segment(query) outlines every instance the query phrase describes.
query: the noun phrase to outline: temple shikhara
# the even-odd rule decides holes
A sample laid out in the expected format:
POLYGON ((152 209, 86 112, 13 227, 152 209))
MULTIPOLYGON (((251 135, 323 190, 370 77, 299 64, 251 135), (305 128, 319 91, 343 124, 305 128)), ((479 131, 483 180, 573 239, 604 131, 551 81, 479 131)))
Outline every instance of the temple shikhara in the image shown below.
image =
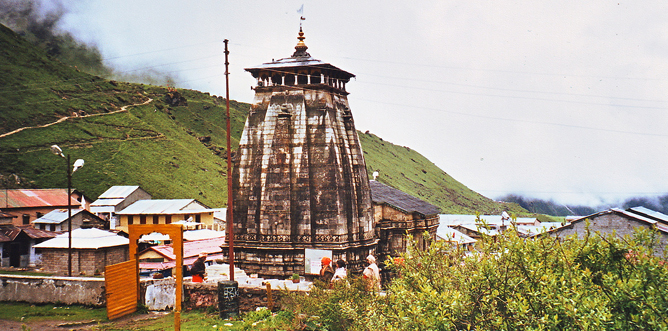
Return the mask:
POLYGON ((380 237, 374 218, 370 186, 363 154, 347 98, 346 85, 354 75, 333 65, 313 58, 307 51, 304 34, 300 28, 298 42, 292 56, 245 69, 256 79, 255 95, 240 142, 233 173, 233 205, 235 264, 249 273, 280 277, 295 273, 304 274, 305 248, 332 250, 333 259, 346 259, 350 270, 362 270, 367 254, 376 255, 380 237))

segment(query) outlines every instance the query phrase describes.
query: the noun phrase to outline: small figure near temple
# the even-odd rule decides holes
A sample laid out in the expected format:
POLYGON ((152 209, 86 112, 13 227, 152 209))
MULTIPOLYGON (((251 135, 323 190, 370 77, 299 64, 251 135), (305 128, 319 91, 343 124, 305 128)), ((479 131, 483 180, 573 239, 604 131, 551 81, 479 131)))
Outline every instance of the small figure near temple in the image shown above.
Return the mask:
POLYGON ((200 253, 197 260, 194 262, 192 268, 191 267, 190 272, 192 275, 192 281, 195 282, 203 282, 205 277, 206 269, 205 262, 207 257, 207 253, 200 253))
POLYGON ((320 280, 326 283, 328 286, 331 280, 334 275, 334 271, 331 265, 331 259, 328 257, 324 257, 321 259, 320 280))
POLYGON ((380 274, 378 266, 377 266, 375 257, 372 255, 367 255, 367 262, 370 264, 364 270, 363 274, 363 278, 367 281, 367 290, 372 291, 380 291, 381 289, 380 278, 380 274))

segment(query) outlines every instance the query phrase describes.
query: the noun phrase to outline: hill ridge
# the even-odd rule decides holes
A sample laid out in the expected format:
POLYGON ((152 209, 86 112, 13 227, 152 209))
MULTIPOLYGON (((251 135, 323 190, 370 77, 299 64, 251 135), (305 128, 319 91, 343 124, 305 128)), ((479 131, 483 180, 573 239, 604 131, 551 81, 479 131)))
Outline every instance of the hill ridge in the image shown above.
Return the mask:
MULTIPOLYGON (((0 179, 5 187, 62 187, 65 183, 60 159, 50 154, 48 147, 56 143, 75 158, 84 158, 87 164, 73 176, 73 185, 94 198, 112 185, 139 185, 157 198, 191 198, 217 208, 226 204, 225 131, 224 98, 205 93, 183 89, 171 90, 164 87, 114 81, 87 74, 49 58, 42 50, 35 48, 3 25, 0 29, 0 59, 6 66, 7 78, 0 82, 0 103, 9 110, 1 112, 0 139, 0 179), (11 183, 12 173, 21 177, 21 184, 11 183), (16 132, 20 127, 31 127, 16 132), (12 89, 15 93, 2 93, 12 89)), ((447 213, 499 213, 506 208, 521 213, 525 211, 515 204, 500 204, 467 188, 413 149, 392 144, 372 134, 358 132, 368 171, 380 170, 379 181, 438 206, 447 213)), ((238 144, 250 105, 230 99, 233 151, 238 144)))

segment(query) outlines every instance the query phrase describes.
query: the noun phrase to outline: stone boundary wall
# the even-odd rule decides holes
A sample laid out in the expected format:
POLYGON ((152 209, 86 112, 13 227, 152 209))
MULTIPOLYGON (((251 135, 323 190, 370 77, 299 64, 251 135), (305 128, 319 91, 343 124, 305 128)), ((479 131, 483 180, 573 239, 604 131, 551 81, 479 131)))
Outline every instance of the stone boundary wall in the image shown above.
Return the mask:
MULTIPOLYGON (((0 275, 0 301, 17 302, 25 302, 33 304, 49 304, 80 305, 102 307, 106 306, 105 278, 8 275, 0 275)), ((172 310, 175 297, 175 280, 171 278, 158 280, 141 280, 140 293, 140 302, 144 303, 150 310, 172 310), (147 303, 147 295, 150 301, 147 303)), ((184 282, 182 310, 213 308, 218 311, 218 283, 198 283, 184 282)), ((262 287, 239 287, 239 311, 245 312, 254 310, 258 307, 268 307, 268 300, 266 288, 262 287)), ((280 299, 284 291, 273 287, 272 292, 273 306, 274 310, 280 309, 280 299)))
POLYGON ((10 275, 0 275, 0 301, 20 302, 24 302, 36 304, 44 304, 49 303, 71 305, 102 306, 106 305, 105 283, 104 278, 66 277, 38 276, 10 275))
MULTIPOLYGON (((184 301, 182 305, 182 310, 201 309, 206 309, 211 306, 218 311, 218 283, 188 283, 184 285, 184 301)), ((239 287, 239 312, 245 312, 252 311, 259 307, 268 307, 268 298, 266 288, 258 287, 239 287)), ((272 310, 280 309, 280 299, 282 295, 282 290, 272 288, 271 292, 273 304, 272 310)))

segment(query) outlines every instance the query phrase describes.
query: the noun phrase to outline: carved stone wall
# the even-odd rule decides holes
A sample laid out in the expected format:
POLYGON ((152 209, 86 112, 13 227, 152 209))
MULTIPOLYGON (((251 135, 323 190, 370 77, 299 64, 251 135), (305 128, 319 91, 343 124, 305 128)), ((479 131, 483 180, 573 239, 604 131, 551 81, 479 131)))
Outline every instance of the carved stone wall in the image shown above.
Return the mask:
POLYGON ((328 89, 309 89, 283 86, 255 87, 256 93, 241 139, 234 174, 234 195, 235 259, 238 266, 247 272, 270 276, 288 276, 294 272, 303 274, 304 262, 304 248, 333 249, 335 258, 345 258, 353 268, 361 268, 364 256, 375 251, 378 240, 375 236, 369 185, 364 159, 346 96, 328 89))

